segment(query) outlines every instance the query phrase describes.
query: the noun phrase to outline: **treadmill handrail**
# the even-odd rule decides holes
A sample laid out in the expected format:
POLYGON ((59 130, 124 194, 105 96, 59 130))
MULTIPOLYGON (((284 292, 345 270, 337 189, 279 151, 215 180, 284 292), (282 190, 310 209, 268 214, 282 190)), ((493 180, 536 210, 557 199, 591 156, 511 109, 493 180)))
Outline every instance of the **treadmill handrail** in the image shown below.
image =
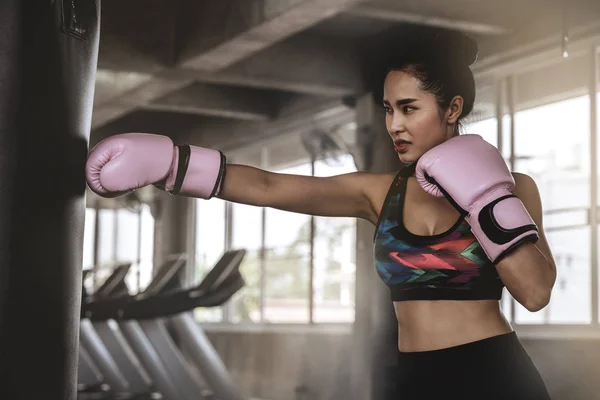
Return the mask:
POLYGON ((127 263, 119 264, 114 268, 113 272, 105 281, 94 293, 94 295, 99 295, 104 296, 106 292, 110 293, 122 282, 123 282, 131 267, 133 263, 129 262, 127 263))
POLYGON ((225 302, 238 291, 245 286, 245 282, 240 273, 236 276, 232 276, 216 291, 205 292, 199 291, 195 288, 175 293, 162 297, 152 297, 137 301, 131 301, 125 304, 100 304, 84 316, 93 321, 101 321, 109 319, 114 319, 118 321, 133 319, 139 320, 143 319, 160 318, 192 310, 196 308, 207 308, 219 306, 225 302))
MULTIPOLYGON (((220 291, 222 287, 230 285, 232 281, 241 280, 241 286, 237 283, 238 287, 236 291, 246 285, 239 271, 240 265, 247 251, 240 249, 226 252, 215 266, 196 287, 169 292, 164 294, 145 297, 141 295, 111 299, 104 299, 91 302, 82 307, 82 315, 93 320, 116 319, 127 319, 134 318, 133 314, 140 314, 140 311, 149 305, 162 309, 171 314, 169 307, 158 307, 164 304, 181 304, 182 299, 186 299, 185 303, 189 309, 206 306, 204 301, 206 297, 213 296, 220 291), (224 266, 223 261, 229 261, 224 266)), ((168 279, 167 274, 163 274, 161 278, 165 283, 168 279)), ((158 312, 145 312, 143 313, 156 315, 158 312)))
POLYGON ((197 285, 198 290, 207 291, 214 290, 220 286, 232 274, 239 269, 240 266, 247 253, 245 249, 238 249, 226 251, 215 265, 205 276, 198 286, 197 285), (221 265, 226 262, 225 266, 221 265))
POLYGON ((187 253, 181 253, 170 256, 164 263, 162 267, 158 268, 158 272, 153 278, 143 292, 139 293, 136 297, 141 298, 145 298, 159 294, 163 289, 176 275, 180 273, 182 269, 187 263, 187 253))
POLYGON ((85 295, 82 299, 82 301, 88 303, 100 299, 104 299, 113 294, 114 290, 121 285, 125 285, 124 280, 128 273, 132 265, 131 261, 116 265, 112 270, 112 272, 104 282, 91 294, 85 291, 85 295))
POLYGON ((245 282, 240 273, 239 277, 232 277, 217 291, 204 293, 200 296, 190 296, 190 291, 180 292, 172 295, 167 298, 153 298, 148 301, 134 302, 129 304, 121 310, 120 319, 124 320, 129 319, 141 320, 148 319, 162 318, 182 313, 191 311, 197 308, 207 308, 221 306, 227 301, 236 293, 245 286, 245 282))

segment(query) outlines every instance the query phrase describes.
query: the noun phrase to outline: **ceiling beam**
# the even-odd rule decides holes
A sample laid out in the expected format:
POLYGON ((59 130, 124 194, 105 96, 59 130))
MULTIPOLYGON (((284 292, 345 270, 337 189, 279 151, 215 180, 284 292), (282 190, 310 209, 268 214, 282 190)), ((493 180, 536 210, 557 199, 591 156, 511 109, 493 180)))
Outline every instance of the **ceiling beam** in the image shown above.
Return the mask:
POLYGON ((205 8, 198 11, 204 14, 200 18, 211 18, 204 25, 210 28, 199 28, 196 34, 203 36, 196 40, 195 49, 187 49, 186 52, 192 54, 181 65, 185 68, 214 72, 229 67, 327 19, 364 0, 232 0, 228 2, 205 2, 205 8))
POLYGON ((162 97, 150 103, 146 103, 142 108, 161 111, 219 117, 252 121, 266 121, 271 119, 276 115, 278 96, 274 93, 262 92, 250 89, 218 86, 202 84, 194 84, 181 90, 162 97))
POLYGON ((276 120, 251 123, 241 121, 210 119, 181 134, 180 138, 187 137, 189 143, 218 149, 229 152, 239 149, 246 149, 259 148, 264 145, 266 141, 285 135, 294 135, 318 128, 326 130, 332 127, 354 121, 354 110, 341 99, 316 98, 312 96, 296 96, 287 102, 281 111, 279 116, 276 120))
MULTIPOLYGON (((133 105, 135 98, 144 101, 138 105, 149 103, 166 94, 171 86, 175 90, 194 82, 209 84, 231 86, 240 86, 257 89, 265 89, 319 96, 338 97, 356 94, 363 91, 363 86, 358 52, 352 45, 335 40, 304 35, 300 37, 295 37, 275 45, 258 55, 250 57, 242 62, 218 72, 209 72, 179 67, 164 67, 149 73, 146 67, 137 67, 143 63, 135 60, 135 54, 124 60, 125 65, 119 65, 119 58, 113 57, 108 65, 99 58, 99 73, 109 76, 105 80, 118 81, 117 76, 140 76, 139 81, 153 79, 125 93, 119 92, 123 84, 108 84, 107 88, 102 88, 103 97, 110 96, 110 87, 114 88, 117 103, 133 105), (141 96, 147 91, 147 98, 141 96)), ((105 110, 109 115, 98 119, 105 122, 113 112, 105 110)))
POLYGON ((440 17, 432 15, 426 15, 380 7, 370 4, 359 4, 345 11, 346 13, 357 16, 382 20, 391 22, 406 23, 452 29, 458 30, 469 33, 491 35, 502 35, 511 32, 508 28, 501 26, 473 21, 462 20, 440 17))
MULTIPOLYGON (((191 84, 194 81, 183 78, 171 79, 160 77, 152 77, 122 92, 115 89, 116 95, 112 96, 105 94, 105 101, 94 104, 94 109, 92 117, 92 130, 100 127, 119 118, 124 115, 169 93, 175 92, 191 84)), ((101 71, 105 75, 108 71, 101 71)))

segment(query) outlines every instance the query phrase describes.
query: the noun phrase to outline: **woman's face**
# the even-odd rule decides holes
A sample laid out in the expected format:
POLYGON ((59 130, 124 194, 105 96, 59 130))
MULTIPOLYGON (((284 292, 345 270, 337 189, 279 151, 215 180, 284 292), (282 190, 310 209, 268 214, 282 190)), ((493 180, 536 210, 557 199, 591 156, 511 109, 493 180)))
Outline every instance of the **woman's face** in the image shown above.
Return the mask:
POLYGON ((422 91, 419 87, 419 80, 410 74, 400 71, 391 71, 387 76, 384 83, 384 96, 383 103, 386 113, 386 126, 400 159, 404 163, 410 163, 415 162, 428 150, 450 138, 454 135, 456 121, 451 111, 452 107, 446 112, 441 111, 433 94, 422 91))

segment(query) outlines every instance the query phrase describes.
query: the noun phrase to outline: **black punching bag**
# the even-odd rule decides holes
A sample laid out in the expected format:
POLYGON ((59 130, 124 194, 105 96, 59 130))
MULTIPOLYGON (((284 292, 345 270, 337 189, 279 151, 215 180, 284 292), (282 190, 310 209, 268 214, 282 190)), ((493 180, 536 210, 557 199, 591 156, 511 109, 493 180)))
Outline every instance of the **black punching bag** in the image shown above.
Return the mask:
POLYGON ((0 399, 76 400, 76 386, 81 275, 85 206, 84 200, 85 186, 84 169, 90 130, 99 38, 100 0, 0 0, 0 399))

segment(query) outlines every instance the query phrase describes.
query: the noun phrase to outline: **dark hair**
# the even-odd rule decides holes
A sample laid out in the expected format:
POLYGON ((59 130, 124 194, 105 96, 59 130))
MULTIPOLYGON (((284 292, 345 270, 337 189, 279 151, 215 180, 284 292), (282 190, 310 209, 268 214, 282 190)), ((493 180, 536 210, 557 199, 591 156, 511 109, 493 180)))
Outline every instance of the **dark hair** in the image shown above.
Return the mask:
POLYGON ((439 108, 444 111, 448 108, 452 99, 456 96, 460 96, 464 99, 462 112, 456 127, 461 127, 461 121, 472 112, 475 100, 475 83, 473 74, 470 67, 477 59, 478 53, 478 46, 475 40, 459 32, 447 30, 418 27, 404 28, 399 37, 396 33, 391 36, 387 35, 387 46, 379 49, 381 56, 379 65, 380 77, 377 84, 379 89, 374 90, 375 101, 380 104, 383 97, 383 83, 389 71, 403 71, 410 74, 419 80, 421 84, 421 89, 435 95, 439 108), (394 48, 390 50, 389 41, 394 42, 394 48))

